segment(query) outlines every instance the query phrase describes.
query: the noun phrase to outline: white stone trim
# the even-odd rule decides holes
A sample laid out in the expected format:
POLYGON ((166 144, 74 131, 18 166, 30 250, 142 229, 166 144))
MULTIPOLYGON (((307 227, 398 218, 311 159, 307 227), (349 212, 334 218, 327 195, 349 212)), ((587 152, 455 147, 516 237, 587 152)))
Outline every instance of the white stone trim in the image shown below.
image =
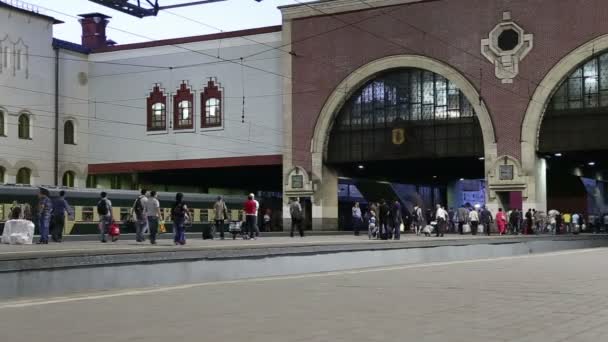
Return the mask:
POLYGON ((385 7, 397 5, 411 4, 420 2, 435 1, 435 0, 357 0, 335 0, 331 1, 323 0, 321 1, 311 2, 304 4, 299 4, 283 6, 278 7, 282 13, 284 20, 290 20, 298 18, 319 16, 329 14, 333 14, 352 11, 357 11, 367 9, 385 7))
MULTIPOLYGON (((282 164, 283 170, 283 188, 284 194, 288 189, 289 174, 293 168, 293 158, 292 141, 293 137, 292 106, 292 68, 292 54, 284 53, 281 58, 281 74, 288 77, 283 77, 283 102, 282 106, 283 110, 283 154, 283 160, 282 164)), ((283 20, 282 35, 283 45, 285 51, 291 51, 292 22, 283 20)), ((283 205, 288 205, 289 201, 288 196, 283 196, 283 205)))
POLYGON ((462 74, 452 67, 442 62, 424 56, 414 55, 398 55, 383 58, 373 61, 361 67, 353 72, 343 80, 328 98, 322 109, 316 124, 311 144, 312 164, 312 181, 322 181, 323 160, 326 154, 329 137, 336 115, 345 102, 367 81, 379 73, 385 70, 402 67, 418 68, 430 71, 445 77, 456 85, 470 102, 476 112, 482 131, 484 146, 485 170, 489 169, 497 154, 496 143, 493 126, 490 115, 484 102, 479 100, 479 93, 475 88, 462 74))

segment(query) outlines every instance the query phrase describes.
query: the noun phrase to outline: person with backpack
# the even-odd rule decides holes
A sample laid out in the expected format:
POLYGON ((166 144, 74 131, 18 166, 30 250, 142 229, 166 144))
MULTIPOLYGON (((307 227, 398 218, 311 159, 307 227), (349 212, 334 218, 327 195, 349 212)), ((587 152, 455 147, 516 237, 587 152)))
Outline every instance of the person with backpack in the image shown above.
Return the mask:
POLYGON ((65 224, 65 217, 66 213, 72 217, 75 213, 65 198, 65 191, 61 190, 59 196, 53 200, 53 214, 52 219, 53 225, 52 236, 52 240, 59 243, 62 242, 62 237, 63 231, 65 224))
POLYGON ((188 218, 188 208, 186 204, 183 200, 183 193, 176 193, 176 199, 171 211, 171 216, 173 224, 174 230, 174 241, 175 245, 186 245, 185 232, 185 223, 188 218))
POLYGON ((145 212, 145 208, 147 200, 146 194, 147 190, 142 188, 141 193, 135 201, 131 210, 131 214, 134 219, 136 227, 136 242, 145 242, 145 234, 148 229, 147 217, 145 212))
POLYGON ((112 214, 112 205, 111 201, 107 197, 107 192, 101 192, 100 199, 97 204, 97 212, 100 220, 99 224, 101 243, 106 243, 107 242, 106 238, 106 234, 108 234, 113 221, 112 214))
POLYGON ((295 198, 290 205, 290 214, 292 223, 290 235, 293 239, 294 235, 294 231, 297 226, 300 237, 304 238, 304 231, 302 225, 303 217, 303 213, 301 205, 298 198, 295 198))
POLYGON ((39 195, 38 194, 39 200, 38 209, 40 238, 37 244, 48 244, 49 227, 53 210, 52 202, 49 197, 50 194, 48 190, 44 188, 40 188, 39 195))
POLYGON ((228 217, 228 209, 222 197, 218 196, 214 206, 215 222, 216 230, 219 230, 221 240, 224 240, 225 221, 228 217))

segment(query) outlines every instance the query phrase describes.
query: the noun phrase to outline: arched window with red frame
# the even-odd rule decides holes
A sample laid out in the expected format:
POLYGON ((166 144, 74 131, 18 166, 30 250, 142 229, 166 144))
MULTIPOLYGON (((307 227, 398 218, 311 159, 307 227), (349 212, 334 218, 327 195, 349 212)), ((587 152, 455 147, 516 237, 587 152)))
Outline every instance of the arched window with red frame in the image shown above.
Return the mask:
POLYGON ((211 78, 208 82, 201 95, 202 112, 201 115, 201 128, 218 127, 222 126, 223 100, 222 96, 223 94, 223 90, 215 78, 211 78))
POLYGON ((189 87, 187 83, 184 80, 178 89, 176 94, 173 98, 174 116, 174 122, 173 126, 174 130, 187 129, 194 129, 194 96, 189 87))
POLYGON ((166 121, 166 109, 167 99, 163 89, 159 86, 161 85, 157 83, 153 88, 147 99, 147 131, 165 131, 167 126, 166 121))

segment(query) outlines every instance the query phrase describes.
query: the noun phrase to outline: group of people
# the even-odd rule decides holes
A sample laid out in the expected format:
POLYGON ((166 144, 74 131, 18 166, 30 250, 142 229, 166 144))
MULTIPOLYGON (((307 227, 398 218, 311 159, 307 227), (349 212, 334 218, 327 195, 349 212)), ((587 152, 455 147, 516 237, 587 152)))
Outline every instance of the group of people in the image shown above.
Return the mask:
MULTIPOLYGON (((150 244, 156 244, 160 223, 165 219, 160 209, 160 203, 157 197, 156 191, 150 191, 148 195, 147 189, 142 189, 139 196, 135 200, 130 211, 130 220, 135 224, 136 236, 136 242, 142 242, 146 241, 146 235, 149 235, 150 244)), ((188 215, 187 206, 183 200, 183 193, 178 193, 174 204, 171 210, 171 217, 174 227, 174 241, 176 245, 185 245, 184 225, 188 215)), ((101 192, 99 201, 97 203, 97 212, 99 216, 99 222, 100 238, 102 243, 107 242, 107 237, 110 233, 110 228, 114 221, 114 217, 112 209, 112 203, 106 192, 101 192)))
MULTIPOLYGON (((38 209, 37 213, 38 225, 40 233, 40 237, 37 244, 49 244, 49 234, 52 240, 59 243, 63 241, 63 234, 65 223, 65 216, 66 214, 73 218, 74 211, 65 198, 65 191, 60 191, 59 196, 51 197, 50 192, 44 188, 40 188, 38 195, 38 209)), ((10 220, 22 220, 33 221, 34 217, 30 205, 26 203, 22 205, 15 201, 10 210, 10 220)))
POLYGON ((533 209, 523 212, 517 209, 505 211, 500 207, 495 215, 485 206, 473 206, 467 203, 455 209, 451 207, 448 211, 444 206, 437 204, 435 210, 427 209, 425 212, 421 206, 415 205, 411 212, 397 200, 390 204, 381 199, 380 203, 370 203, 367 211, 364 214, 358 202, 352 208, 352 223, 354 234, 359 235, 360 230, 367 225, 369 238, 388 239, 400 239, 400 233, 409 228, 416 235, 424 234, 429 235, 434 232, 435 236, 442 237, 446 232, 477 235, 480 231, 489 236, 494 230, 501 235, 535 234, 548 233, 559 234, 564 232, 578 233, 584 226, 583 216, 577 213, 571 214, 567 213, 563 214, 556 210, 550 210, 547 214, 533 209))

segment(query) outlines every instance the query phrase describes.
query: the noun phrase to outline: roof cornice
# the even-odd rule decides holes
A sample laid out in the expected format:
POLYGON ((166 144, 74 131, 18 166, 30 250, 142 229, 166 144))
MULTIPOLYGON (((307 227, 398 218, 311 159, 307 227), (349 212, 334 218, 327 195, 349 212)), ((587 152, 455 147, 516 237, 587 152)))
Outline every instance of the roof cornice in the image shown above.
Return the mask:
POLYGON ((423 2, 432 1, 438 1, 436 0, 365 0, 365 4, 360 0, 321 0, 318 1, 301 4, 283 6, 279 7, 283 16, 283 20, 291 20, 301 18, 328 15, 339 13, 364 10, 368 9, 423 2))

